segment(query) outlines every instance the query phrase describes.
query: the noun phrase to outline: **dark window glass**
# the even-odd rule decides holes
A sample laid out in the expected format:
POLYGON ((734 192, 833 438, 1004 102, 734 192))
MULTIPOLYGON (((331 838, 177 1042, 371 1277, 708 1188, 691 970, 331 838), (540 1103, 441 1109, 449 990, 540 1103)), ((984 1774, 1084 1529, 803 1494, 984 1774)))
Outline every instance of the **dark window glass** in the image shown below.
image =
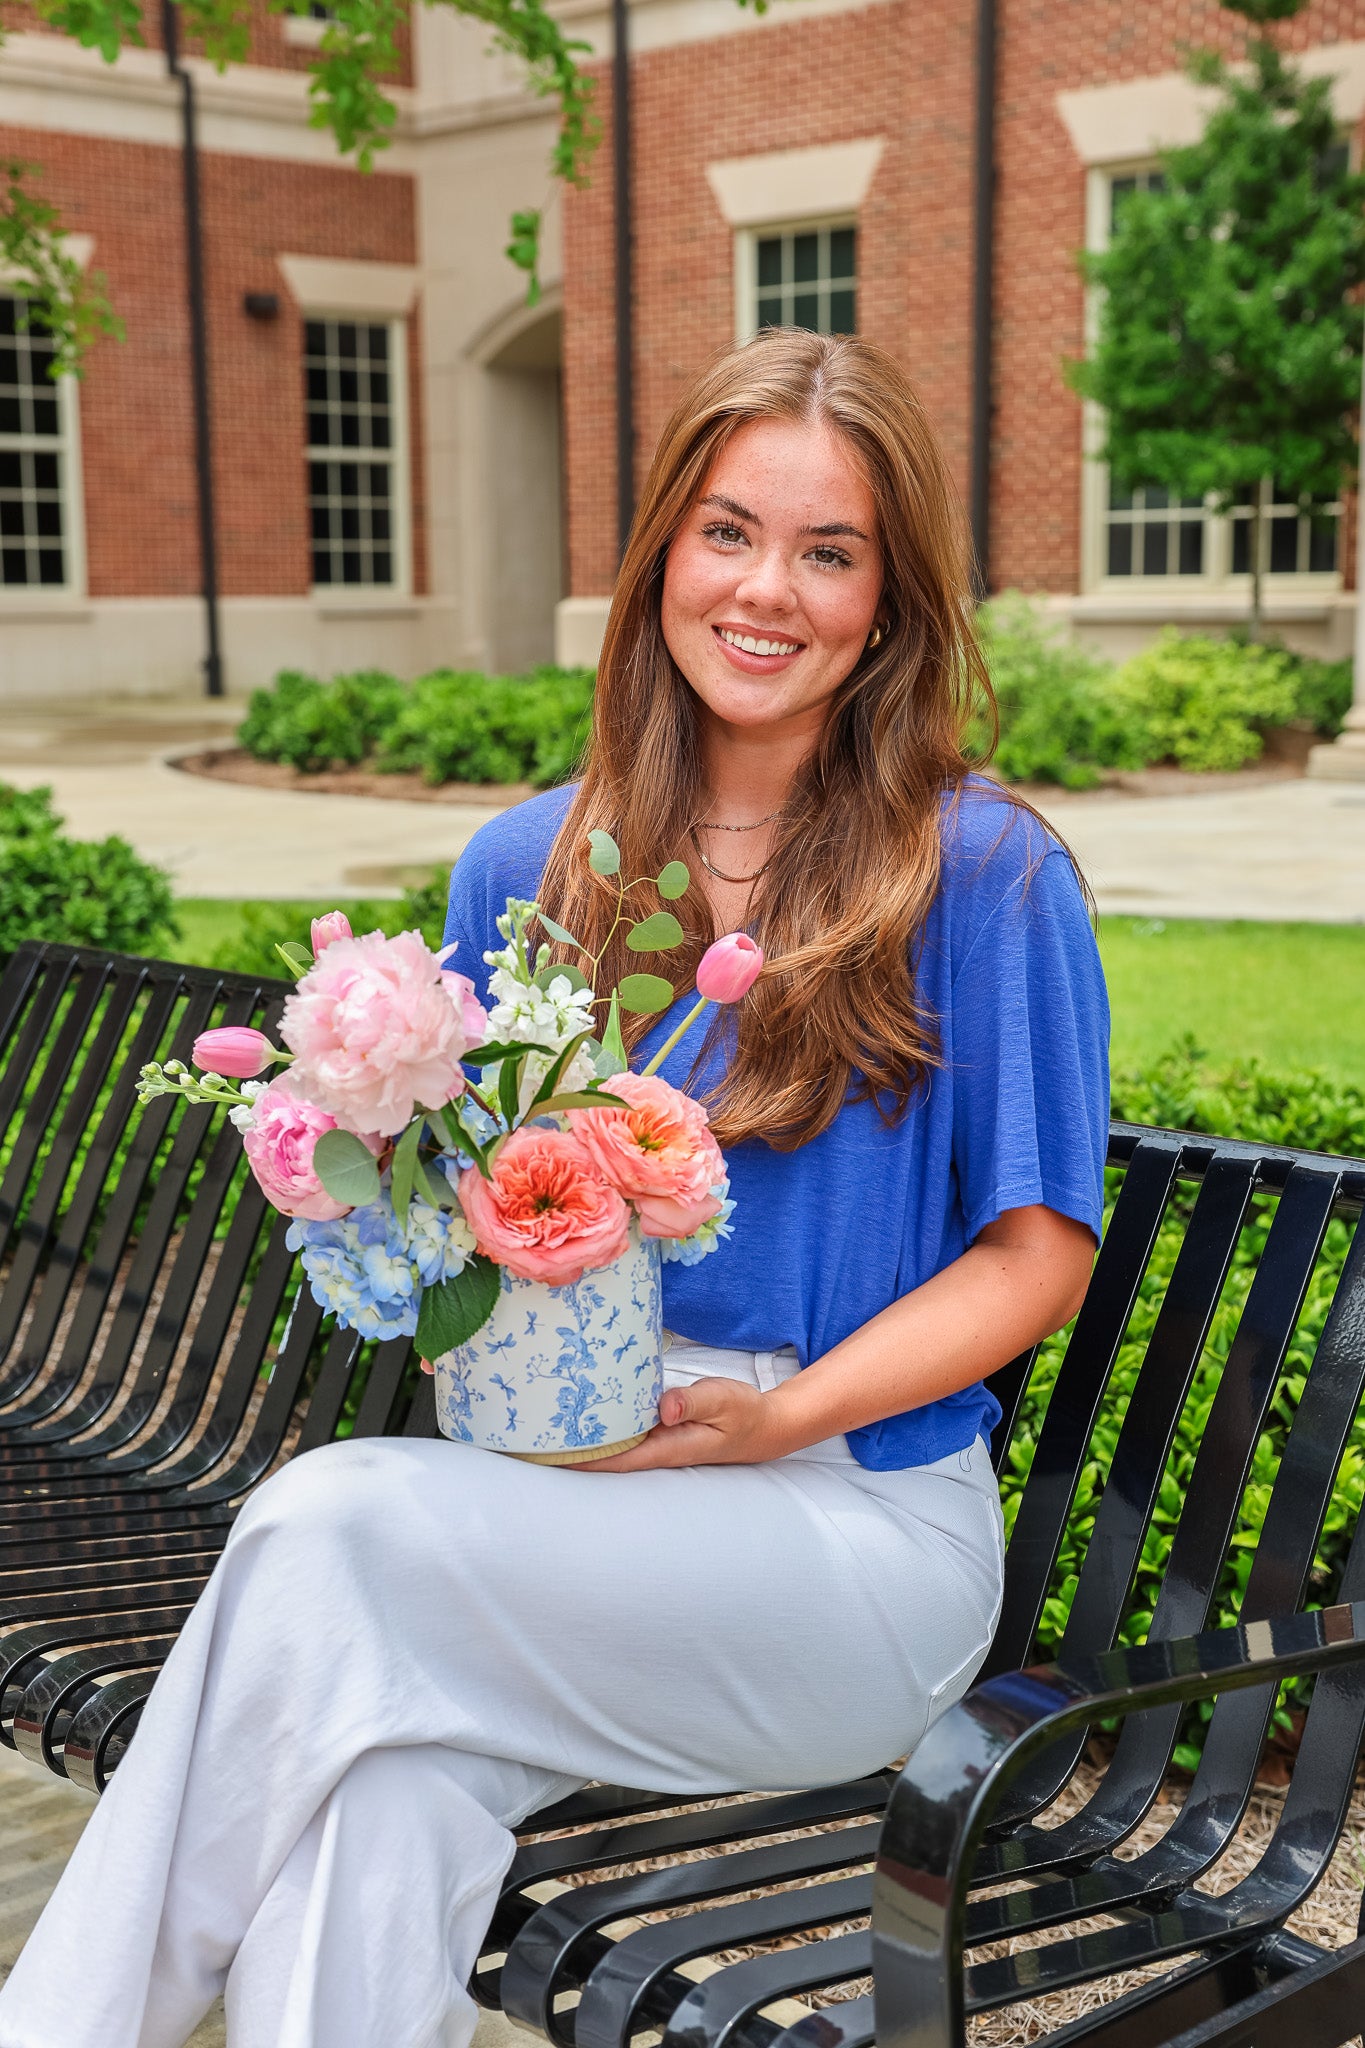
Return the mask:
POLYGON ((775 325, 799 326, 818 332, 849 333, 856 331, 856 229, 849 227, 803 229, 760 237, 756 243, 756 325, 760 328, 775 325))
POLYGON ((760 295, 758 302, 758 324, 760 328, 783 325, 782 301, 780 295, 760 295))
POLYGON ((1329 573, 1336 570, 1338 525, 1336 516, 1313 516, 1310 527, 1309 558, 1308 566, 1311 572, 1329 573))
POLYGON ((1169 528, 1163 523, 1150 523, 1143 528, 1143 575, 1164 575, 1167 571, 1167 555, 1169 528))
POLYGON ((1133 528, 1126 524, 1110 525, 1108 536, 1108 574, 1127 576, 1132 574, 1132 550, 1133 528))
POLYGON ((37 452, 31 459, 33 482, 37 489, 56 492, 60 487, 58 458, 52 453, 37 452))
POLYGON ((0 297, 0 434, 19 444, 0 449, 0 532, 6 544, 0 552, 0 582, 7 586, 60 585, 65 581, 60 457, 53 444, 60 442, 62 431, 61 400, 50 373, 54 358, 53 341, 36 316, 28 312, 13 294, 0 297))
POLYGON ((1246 519, 1234 520, 1232 536, 1232 570, 1234 574, 1248 574, 1250 569, 1250 521, 1246 519))
POLYGON ((855 295, 853 291, 838 290, 830 292, 829 305, 829 332, 836 334, 851 334, 856 332, 855 307, 855 295))
POLYGON ((40 580, 43 585, 60 585, 64 580, 64 564, 62 552, 58 549, 45 548, 39 551, 40 580))
POLYGON ((760 288, 781 286, 782 280, 782 240, 778 238, 760 238, 757 247, 757 280, 760 288))
POLYGON ((1181 523, 1179 530, 1179 573, 1183 575, 1197 575, 1203 572, 1203 520, 1188 520, 1181 523))
MULTIPOLYGON (((383 326, 343 320, 309 322, 306 332, 305 385, 310 400, 308 424, 310 455, 327 449, 386 450, 393 446, 393 390, 388 370, 390 333, 383 326)), ((308 463, 310 532, 313 540, 313 581, 319 585, 389 585, 394 581, 393 528, 393 467, 387 460, 312 461, 308 463)))
POLYGON ((815 233, 800 233, 793 237, 793 279, 798 284, 815 282, 819 276, 819 236, 815 233))
POLYGON ((792 324, 798 327, 819 331, 820 327, 819 310, 819 297, 814 294, 795 294, 792 303, 792 324))
POLYGON ((1273 574, 1292 574, 1297 570, 1299 521, 1297 515, 1289 516, 1277 516, 1270 521, 1269 569, 1273 574))
POLYGON ((839 280, 854 277, 855 230, 851 227, 830 230, 830 277, 839 280))

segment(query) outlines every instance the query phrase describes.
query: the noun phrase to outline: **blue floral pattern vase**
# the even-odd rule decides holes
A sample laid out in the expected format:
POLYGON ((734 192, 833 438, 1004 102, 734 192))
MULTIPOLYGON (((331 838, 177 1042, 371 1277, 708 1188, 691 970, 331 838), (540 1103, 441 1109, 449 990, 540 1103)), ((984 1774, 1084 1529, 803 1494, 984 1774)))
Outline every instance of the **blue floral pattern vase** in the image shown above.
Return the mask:
POLYGON ((501 1271, 501 1293, 489 1320, 467 1343, 433 1361, 438 1427, 451 1440, 517 1455, 538 1462, 564 1464, 591 1462, 631 1447, 655 1424, 662 1385, 662 1322, 659 1247, 632 1223, 629 1250, 610 1266, 585 1273, 577 1283, 556 1287, 501 1271))

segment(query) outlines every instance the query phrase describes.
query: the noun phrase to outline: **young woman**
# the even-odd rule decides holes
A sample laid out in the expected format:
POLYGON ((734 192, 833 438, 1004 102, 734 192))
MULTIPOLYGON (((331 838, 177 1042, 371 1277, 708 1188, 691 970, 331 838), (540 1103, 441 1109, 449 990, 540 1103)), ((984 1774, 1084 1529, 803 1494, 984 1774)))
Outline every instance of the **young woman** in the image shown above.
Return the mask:
MULTIPOLYGON (((981 1378, 1067 1319, 1082 1296, 1098 1231, 1106 1124, 1106 999, 1081 891, 1068 855, 1033 817, 965 768, 962 727, 983 682, 955 505, 925 416, 895 362, 862 341, 775 331, 719 359, 684 398, 661 440, 619 581, 599 677, 594 744, 582 783, 508 812, 476 836, 453 875, 449 932, 476 977, 507 894, 539 897, 591 945, 608 913, 583 857, 587 830, 609 827, 634 874, 686 859, 691 944, 744 926, 771 963, 726 1030, 679 1045, 663 1072, 708 1092, 738 1204, 732 1238, 702 1264, 665 1267, 668 1384, 659 1427, 635 1450, 587 1469, 546 1468, 436 1440, 336 1444, 296 1460, 254 1495, 148 1703, 140 1730, 0 2000, 0 2048, 175 2048, 225 1987, 231 2048, 465 2048, 475 2017, 465 1987, 521 1818, 588 1779, 690 1795, 807 1784, 872 1770, 905 1751, 970 1683, 991 1635, 1001 1591, 1001 1524, 985 1441, 998 1412, 981 1378)), ((640 1038, 642 1056, 672 1028, 665 1016, 640 1038)))

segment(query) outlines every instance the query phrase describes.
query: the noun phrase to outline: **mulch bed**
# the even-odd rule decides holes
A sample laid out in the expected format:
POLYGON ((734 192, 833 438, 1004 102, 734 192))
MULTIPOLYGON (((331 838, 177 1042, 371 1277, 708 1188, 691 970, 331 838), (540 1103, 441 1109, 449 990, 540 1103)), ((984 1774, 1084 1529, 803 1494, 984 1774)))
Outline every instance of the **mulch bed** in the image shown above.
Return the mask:
POLYGON ((169 764, 184 773, 260 788, 327 794, 355 795, 442 804, 474 805, 496 811, 521 802, 535 793, 531 785, 471 785, 451 782, 432 787, 418 773, 379 773, 354 767, 307 773, 288 764, 260 760, 240 748, 202 750, 177 756, 169 764))

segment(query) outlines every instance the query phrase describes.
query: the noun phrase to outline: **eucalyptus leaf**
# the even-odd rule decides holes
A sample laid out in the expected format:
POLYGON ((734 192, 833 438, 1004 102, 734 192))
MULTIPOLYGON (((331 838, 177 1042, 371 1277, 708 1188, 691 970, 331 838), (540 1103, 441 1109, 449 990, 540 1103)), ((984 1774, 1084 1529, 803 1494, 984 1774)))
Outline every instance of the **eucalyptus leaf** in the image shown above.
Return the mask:
POLYGON ((381 1187, 379 1170, 375 1158, 356 1135, 340 1129, 323 1132, 316 1140, 313 1152, 313 1167, 326 1192, 335 1200, 352 1207, 366 1206, 379 1198, 381 1187))
POLYGON ((430 1362, 467 1342, 487 1322, 498 1299, 501 1286, 501 1269, 484 1255, 474 1255, 458 1274, 423 1290, 415 1339, 419 1354, 430 1362))
POLYGON ((597 1076, 599 1080, 608 1080, 625 1069, 625 1062, 608 1050, 606 1046, 595 1040, 589 1040, 585 1048, 597 1076))
POLYGON ((591 985, 580 971, 573 966, 551 963, 537 972, 533 978, 534 985, 544 990, 557 978, 566 978, 575 992, 591 991, 591 985))
POLYGON ((657 879, 656 886, 661 897, 667 900, 677 900, 685 894, 690 882, 690 873, 685 863, 680 860, 674 860, 666 864, 657 879))
POLYGON ((655 1014, 668 1008, 674 998, 675 991, 672 983, 660 976, 646 973, 636 973, 623 978, 617 991, 621 1007, 637 1014, 655 1014))
POLYGON ((314 965, 313 956, 309 949, 296 942, 276 943, 275 950, 282 960, 295 980, 300 980, 314 965))
POLYGON ((614 876, 619 873, 621 862, 620 850, 612 836, 604 830, 596 829, 589 833, 590 848, 589 865, 593 872, 606 877, 614 876))
POLYGON ((572 946, 581 951, 582 943, 567 930, 547 915, 544 911, 540 910, 537 914, 540 923, 550 937, 560 943, 572 946))
POLYGON ((684 936, 681 924, 671 912, 659 911, 648 916, 631 927, 626 934, 626 946, 634 952, 652 952, 669 950, 681 944, 684 936))
POLYGON ((610 1000, 607 1022, 602 1034, 602 1044, 604 1055, 615 1063, 611 1071, 618 1072, 625 1071, 628 1066, 628 1058, 621 1031, 619 995, 614 991, 610 1000))
POLYGON ((410 1209, 419 1142, 425 1118, 419 1115, 413 1118, 400 1137, 395 1147, 391 1164, 391 1199, 400 1230, 405 1233, 408 1213, 410 1209))

